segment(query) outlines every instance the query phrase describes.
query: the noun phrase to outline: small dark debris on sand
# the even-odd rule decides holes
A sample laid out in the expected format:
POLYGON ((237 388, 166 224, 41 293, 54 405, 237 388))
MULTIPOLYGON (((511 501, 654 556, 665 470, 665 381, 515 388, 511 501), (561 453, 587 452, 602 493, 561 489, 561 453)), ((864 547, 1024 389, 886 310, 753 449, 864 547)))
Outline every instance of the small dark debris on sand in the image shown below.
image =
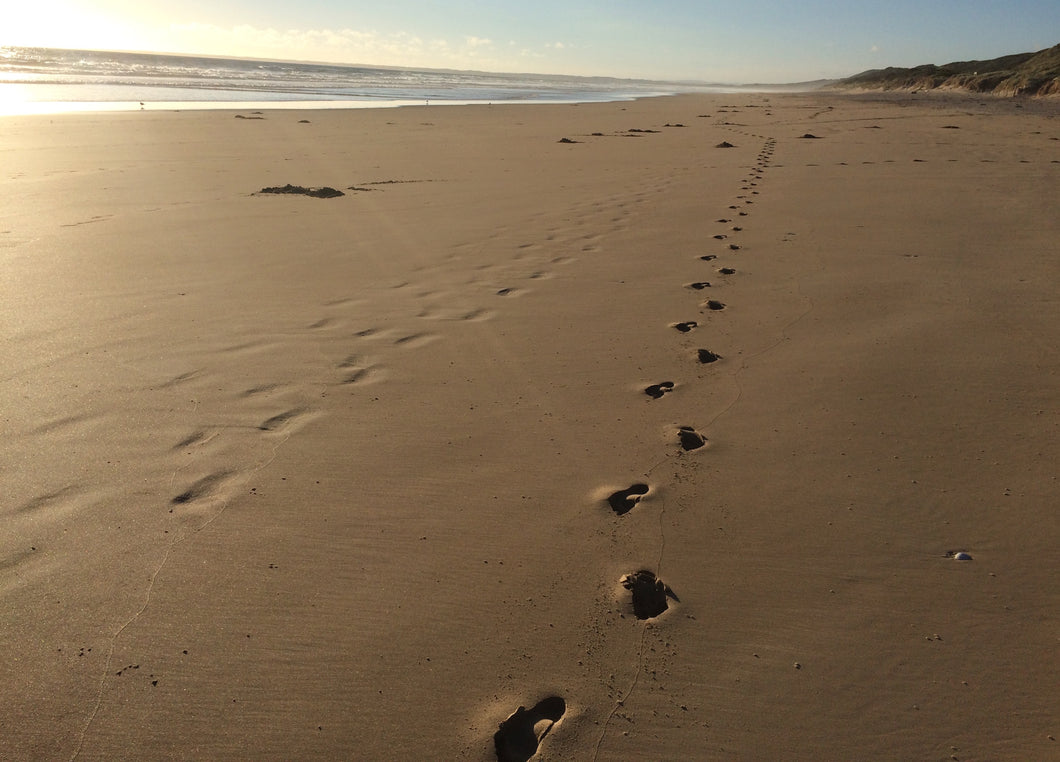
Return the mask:
POLYGON ((571 144, 578 143, 581 141, 577 141, 566 137, 564 137, 559 140, 560 141, 556 141, 560 143, 571 144))
POLYGON ((260 193, 267 194, 293 194, 304 195, 316 198, 331 198, 340 197, 346 195, 341 191, 331 187, 309 188, 288 184, 287 185, 278 187, 270 187, 262 188, 260 193))
POLYGON ((307 124, 311 123, 310 120, 306 119, 303 119, 298 121, 298 123, 303 124, 307 124))
POLYGON ((716 145, 716 148, 732 148, 736 147, 735 145, 728 142, 727 141, 723 141, 723 142, 716 145))
POLYGON ((820 137, 810 133, 806 133, 799 137, 802 139, 820 139, 820 137))
POLYGON ((262 120, 265 118, 262 116, 255 115, 251 116, 246 116, 241 114, 237 114, 234 118, 239 119, 251 119, 262 120))

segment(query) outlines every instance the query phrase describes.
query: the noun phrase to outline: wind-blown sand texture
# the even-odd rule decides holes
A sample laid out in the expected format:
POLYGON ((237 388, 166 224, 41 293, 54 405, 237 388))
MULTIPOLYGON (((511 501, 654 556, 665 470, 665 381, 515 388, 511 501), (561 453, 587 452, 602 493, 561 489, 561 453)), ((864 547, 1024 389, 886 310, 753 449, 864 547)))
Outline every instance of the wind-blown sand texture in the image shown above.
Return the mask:
POLYGON ((545 759, 1044 759, 1060 755, 1058 440, 1060 123, 1055 102, 753 94, 664 98, 594 105, 437 107, 345 112, 137 113, 3 119, 0 277, 0 596, 0 759, 545 759), (288 186, 342 190, 341 198, 259 192, 288 186))

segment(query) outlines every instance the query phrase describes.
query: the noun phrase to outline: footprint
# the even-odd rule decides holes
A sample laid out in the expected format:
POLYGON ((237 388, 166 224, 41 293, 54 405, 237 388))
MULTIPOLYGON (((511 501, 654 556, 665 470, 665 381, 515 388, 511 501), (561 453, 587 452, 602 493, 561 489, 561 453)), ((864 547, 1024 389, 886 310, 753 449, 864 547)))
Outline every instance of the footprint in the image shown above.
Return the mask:
POLYGON ((275 383, 267 383, 246 389, 238 395, 244 398, 252 397, 260 394, 264 394, 275 390, 281 387, 281 384, 275 383))
POLYGON ((718 270, 719 273, 725 275, 731 275, 736 273, 735 268, 727 267, 723 267, 718 270))
POLYGON ((703 261, 712 261, 716 259, 718 255, 704 255, 700 257, 699 258, 703 261))
POLYGON ((673 390, 675 385, 674 382, 668 381, 664 381, 657 384, 650 385, 644 389, 644 393, 653 399, 660 399, 664 394, 673 390))
POLYGON ((377 366, 354 367, 341 381, 342 385, 362 384, 381 380, 385 377, 385 373, 377 366))
POLYGON ((178 450, 187 448, 197 444, 205 443, 209 437, 209 433, 205 430, 200 430, 190 434, 173 447, 174 450, 178 450))
POLYGON ((711 287, 710 282, 701 281, 703 282, 696 282, 688 284, 686 287, 695 290, 702 290, 711 287))
POLYGON ((440 337, 434 333, 421 332, 404 336, 394 340, 393 345, 400 346, 406 348, 414 348, 422 346, 435 340, 440 337))
POLYGON ((682 322, 672 325, 676 330, 683 333, 687 333, 698 327, 698 323, 695 321, 688 321, 686 322, 682 322))
POLYGON ((198 500, 211 496, 217 489, 222 484, 227 480, 232 472, 222 471, 204 477, 195 482, 186 490, 173 498, 171 502, 175 505, 182 505, 192 503, 198 500))
POLYGON ((681 426, 678 430, 678 436, 679 442, 683 450, 690 451, 702 448, 706 443, 706 438, 697 432, 692 427, 686 426, 681 426))
POLYGON ((276 431, 281 429, 294 419, 299 416, 304 412, 304 408, 293 408, 293 409, 280 413, 269 418, 259 425, 258 429, 262 431, 276 431))
POLYGON ((621 581, 622 586, 631 591, 634 614, 640 621, 656 617, 668 609, 667 597, 679 602, 677 597, 669 587, 651 571, 643 569, 631 574, 625 575, 621 581))
POLYGON ((707 349, 701 349, 703 348, 697 350, 697 358, 700 363, 707 364, 715 362, 721 359, 721 356, 707 349))
POLYGON ((168 389, 192 380, 198 377, 202 371, 199 370, 192 370, 173 377, 168 380, 161 383, 154 389, 168 389))
POLYGON ((522 706, 500 724, 494 736, 495 749, 498 762, 528 762, 536 753, 541 742, 563 716, 566 710, 565 700, 558 696, 551 696, 541 700, 529 710, 522 706))
POLYGON ((714 300, 708 300, 704 306, 708 309, 714 311, 719 311, 725 309, 726 305, 720 301, 714 300))
POLYGON ((465 321, 482 321, 490 319, 494 314, 492 311, 481 308, 476 308, 459 316, 458 320, 465 321))
POLYGON ((628 488, 612 493, 608 498, 608 503, 614 512, 618 515, 623 515, 627 513, 640 501, 641 497, 647 494, 649 490, 649 485, 642 483, 635 483, 628 488))

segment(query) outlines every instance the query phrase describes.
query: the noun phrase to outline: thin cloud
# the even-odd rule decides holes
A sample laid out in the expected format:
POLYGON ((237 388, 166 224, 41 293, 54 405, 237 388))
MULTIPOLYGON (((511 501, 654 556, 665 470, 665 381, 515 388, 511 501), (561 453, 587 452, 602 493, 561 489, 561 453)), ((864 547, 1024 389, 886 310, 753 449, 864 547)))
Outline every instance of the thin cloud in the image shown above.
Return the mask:
POLYGON ((465 36, 454 43, 445 39, 426 39, 404 32, 383 34, 373 30, 337 29, 280 29, 247 25, 224 27, 206 23, 170 24, 170 35, 174 52, 225 54, 253 57, 349 62, 385 65, 435 67, 458 67, 473 63, 481 67, 495 47, 491 39, 474 36, 465 36))

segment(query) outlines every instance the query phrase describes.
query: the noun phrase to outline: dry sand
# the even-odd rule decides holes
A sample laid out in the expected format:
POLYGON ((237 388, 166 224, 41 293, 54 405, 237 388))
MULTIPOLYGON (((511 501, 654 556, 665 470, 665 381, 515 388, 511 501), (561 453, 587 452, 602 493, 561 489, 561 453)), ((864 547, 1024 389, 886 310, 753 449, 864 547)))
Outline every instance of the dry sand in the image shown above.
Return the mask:
POLYGON ((510 714, 501 743, 524 760, 547 727, 535 760, 1060 758, 1060 523, 1057 512, 1060 225, 1060 124, 1057 103, 944 98, 758 94, 664 98, 594 105, 443 107, 344 112, 144 113, 6 118, 0 122, 0 421, 1 759, 495 760, 494 734, 510 714), (340 199, 255 193, 284 184, 349 189, 340 199), (623 577, 651 603, 668 602, 662 615, 638 621, 623 577), (647 493, 627 501, 609 495, 642 483, 647 493))

